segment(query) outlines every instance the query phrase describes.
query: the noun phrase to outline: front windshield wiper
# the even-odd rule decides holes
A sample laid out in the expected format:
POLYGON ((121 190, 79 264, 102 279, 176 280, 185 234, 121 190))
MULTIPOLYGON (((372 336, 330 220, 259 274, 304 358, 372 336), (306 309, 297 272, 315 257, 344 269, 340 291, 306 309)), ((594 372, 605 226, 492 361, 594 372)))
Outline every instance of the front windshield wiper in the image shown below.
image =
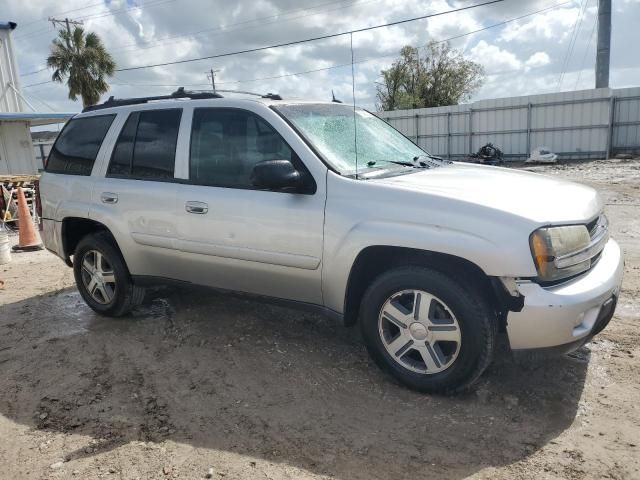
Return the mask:
POLYGON ((436 156, 428 154, 421 154, 413 158, 413 161, 418 163, 421 165, 425 166, 429 165, 434 166, 440 166, 443 164, 448 164, 453 163, 449 160, 446 160, 441 157, 436 156), (421 161, 421 157, 427 159, 426 161, 421 161), (436 162, 432 161, 435 160, 436 162))
POLYGON ((367 166, 369 167, 373 167, 374 166, 379 162, 389 163, 398 165, 411 167, 414 168, 423 168, 426 166, 419 165, 413 162, 404 161, 386 160, 372 160, 367 162, 367 166))

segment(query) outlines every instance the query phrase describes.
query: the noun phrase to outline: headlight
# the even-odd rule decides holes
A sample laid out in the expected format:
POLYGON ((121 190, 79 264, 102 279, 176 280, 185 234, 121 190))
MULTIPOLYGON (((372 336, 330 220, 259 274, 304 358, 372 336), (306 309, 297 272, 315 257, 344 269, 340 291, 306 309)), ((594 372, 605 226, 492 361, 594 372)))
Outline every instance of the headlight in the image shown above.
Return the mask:
POLYGON ((581 273, 589 268, 591 264, 590 257, 577 263, 559 268, 555 260, 587 249, 590 245, 591 239, 586 226, 582 225, 567 226, 551 227, 538 229, 530 236, 530 245, 540 280, 545 282, 557 280, 581 273))

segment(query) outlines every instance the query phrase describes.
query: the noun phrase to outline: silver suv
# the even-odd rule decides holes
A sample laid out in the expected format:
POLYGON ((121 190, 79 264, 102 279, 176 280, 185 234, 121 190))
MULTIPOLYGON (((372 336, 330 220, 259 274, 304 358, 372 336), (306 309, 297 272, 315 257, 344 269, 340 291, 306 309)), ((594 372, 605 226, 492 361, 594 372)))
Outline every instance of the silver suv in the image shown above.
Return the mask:
POLYGON ((256 98, 228 98, 180 90, 171 96, 109 101, 89 108, 68 122, 52 149, 41 183, 45 246, 73 267, 78 289, 89 306, 101 315, 123 316, 144 299, 145 285, 177 281, 296 302, 342 319, 347 326, 358 323, 372 358, 407 386, 425 392, 455 392, 473 383, 490 363, 498 331, 506 331, 513 352, 543 351, 566 352, 579 347, 606 326, 613 314, 622 277, 623 259, 619 245, 610 238, 601 200, 592 188, 513 169, 453 163, 432 156, 370 112, 338 103, 289 102, 274 94, 256 98))

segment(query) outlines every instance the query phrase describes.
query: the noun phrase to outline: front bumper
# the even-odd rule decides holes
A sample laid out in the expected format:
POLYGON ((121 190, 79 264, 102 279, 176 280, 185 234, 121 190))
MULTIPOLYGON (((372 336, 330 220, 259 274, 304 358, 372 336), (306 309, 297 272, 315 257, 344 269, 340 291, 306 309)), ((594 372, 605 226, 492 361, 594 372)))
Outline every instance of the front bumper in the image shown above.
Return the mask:
POLYGON ((617 243, 612 239, 607 242, 597 263, 588 273, 576 279, 554 287, 543 287, 532 281, 516 281, 517 290, 524 298, 524 306, 520 312, 509 312, 507 319, 507 332, 512 350, 548 349, 565 352, 579 347, 604 328, 613 315, 623 275, 624 260, 621 249, 617 243))

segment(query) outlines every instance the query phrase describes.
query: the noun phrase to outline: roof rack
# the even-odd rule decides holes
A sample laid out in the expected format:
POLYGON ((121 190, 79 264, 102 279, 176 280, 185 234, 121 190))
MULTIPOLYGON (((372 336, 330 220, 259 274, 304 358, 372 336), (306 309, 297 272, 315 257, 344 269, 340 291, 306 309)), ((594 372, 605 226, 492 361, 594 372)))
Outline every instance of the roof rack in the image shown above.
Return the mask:
POLYGON ((101 104, 92 105, 85 108, 81 111, 85 112, 120 106, 143 104, 151 101, 188 98, 189 99, 203 99, 222 98, 222 95, 212 92, 201 92, 185 91, 184 87, 180 87, 176 91, 169 95, 155 96, 124 99, 117 99, 112 96, 106 101, 101 104))
POLYGON ((220 89, 216 89, 217 92, 230 93, 236 93, 256 96, 262 98, 276 100, 282 100, 282 98, 279 94, 275 93, 271 93, 263 94, 249 91, 239 90, 220 89))

